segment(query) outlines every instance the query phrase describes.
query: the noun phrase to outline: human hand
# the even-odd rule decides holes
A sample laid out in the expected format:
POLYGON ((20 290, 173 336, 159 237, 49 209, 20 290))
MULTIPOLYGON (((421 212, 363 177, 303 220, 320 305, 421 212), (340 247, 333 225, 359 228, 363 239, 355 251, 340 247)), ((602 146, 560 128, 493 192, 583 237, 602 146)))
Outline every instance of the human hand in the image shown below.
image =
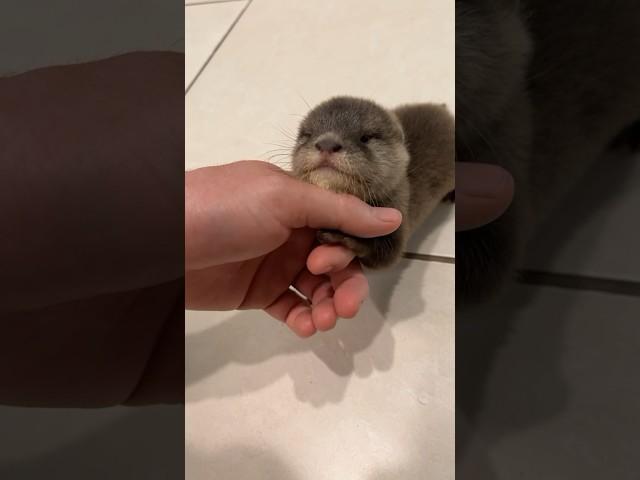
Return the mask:
POLYGON ((389 234, 398 228, 402 220, 399 210, 371 207, 357 198, 328 191, 296 179, 274 165, 259 161, 245 161, 223 166, 204 168, 185 173, 185 278, 186 307, 190 309, 263 309, 272 316, 284 322, 297 334, 304 337, 333 328, 338 317, 350 318, 356 315, 368 292, 368 283, 354 254, 340 245, 317 245, 315 231, 319 228, 335 229, 360 237, 371 237, 389 234), (302 293, 306 300, 289 289, 290 285, 302 293))
POLYGON ((456 162, 456 188, 455 192, 456 210, 456 231, 470 230, 484 225, 493 221, 502 215, 512 202, 514 191, 514 180, 510 173, 501 167, 488 164, 464 162, 456 162))

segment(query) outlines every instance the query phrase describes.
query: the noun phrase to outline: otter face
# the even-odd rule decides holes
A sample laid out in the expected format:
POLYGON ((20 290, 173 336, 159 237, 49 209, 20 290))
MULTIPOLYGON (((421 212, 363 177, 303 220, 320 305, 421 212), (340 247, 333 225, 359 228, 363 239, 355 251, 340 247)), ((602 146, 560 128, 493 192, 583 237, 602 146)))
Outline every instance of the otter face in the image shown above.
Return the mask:
POLYGON ((394 115, 371 101, 349 97, 336 97, 320 104, 311 111, 301 123, 296 144, 293 151, 293 172, 299 178, 322 187, 338 192, 349 193, 371 203, 377 200, 383 200, 385 195, 389 195, 406 175, 409 157, 404 141, 404 135, 400 123, 394 115))

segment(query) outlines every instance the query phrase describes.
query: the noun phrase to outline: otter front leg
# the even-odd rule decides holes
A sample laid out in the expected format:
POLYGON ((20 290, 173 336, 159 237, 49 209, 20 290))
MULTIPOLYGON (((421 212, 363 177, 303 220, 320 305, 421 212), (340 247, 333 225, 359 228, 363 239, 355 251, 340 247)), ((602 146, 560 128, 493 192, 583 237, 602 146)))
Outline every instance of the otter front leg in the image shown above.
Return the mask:
POLYGON ((378 269, 390 266, 400 258, 404 245, 402 228, 388 235, 374 238, 364 238, 349 236, 339 231, 331 230, 320 230, 317 234, 318 241, 323 244, 340 244, 352 250, 364 266, 373 269, 378 269))

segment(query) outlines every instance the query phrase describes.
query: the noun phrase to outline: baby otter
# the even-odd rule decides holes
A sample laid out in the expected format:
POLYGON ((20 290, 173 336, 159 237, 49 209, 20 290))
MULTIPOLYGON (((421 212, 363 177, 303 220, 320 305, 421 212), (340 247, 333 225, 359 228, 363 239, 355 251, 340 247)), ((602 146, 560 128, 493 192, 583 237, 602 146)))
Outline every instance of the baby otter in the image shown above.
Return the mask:
POLYGON ((388 110, 367 99, 342 96, 332 98, 315 107, 301 122, 296 144, 293 150, 293 172, 298 178, 327 189, 356 196, 373 206, 392 207, 402 211, 403 221, 399 229, 389 235, 370 239, 352 237, 337 231, 318 231, 318 240, 322 243, 338 243, 350 248, 367 268, 382 268, 391 265, 399 258, 411 233, 454 188, 454 120, 445 105, 427 104, 411 104, 388 110))

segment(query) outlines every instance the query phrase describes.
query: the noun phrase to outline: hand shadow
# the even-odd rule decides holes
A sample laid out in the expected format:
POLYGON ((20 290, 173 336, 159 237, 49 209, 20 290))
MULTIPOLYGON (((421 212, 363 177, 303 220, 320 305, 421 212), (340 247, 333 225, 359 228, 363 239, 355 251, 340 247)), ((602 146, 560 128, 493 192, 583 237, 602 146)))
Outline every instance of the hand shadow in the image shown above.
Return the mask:
MULTIPOLYGON (((416 228, 409 240, 406 251, 415 253, 419 251, 432 251, 438 239, 448 234, 446 228, 445 224, 450 221, 455 217, 455 205, 451 202, 447 200, 443 200, 433 211, 429 217, 420 225, 416 228)), ((451 231, 451 247, 454 248, 454 235, 451 231)))
MULTIPOLYGON (((431 263, 414 261, 414 268, 408 270, 409 261, 403 259, 398 265, 387 270, 369 274, 371 296, 355 319, 341 319, 336 328, 329 332, 320 332, 310 339, 299 339, 284 326, 277 323, 261 311, 230 312, 228 317, 196 333, 187 334, 185 341, 187 355, 185 372, 186 402, 195 402, 212 397, 225 397, 260 390, 286 376, 291 378, 297 398, 316 406, 340 402, 343 398, 352 375, 362 378, 367 377, 375 371, 388 371, 393 365, 395 345, 392 329, 397 322, 414 317, 424 310, 425 304, 421 294, 424 277, 431 263), (400 281, 405 288, 410 288, 416 293, 393 304, 393 317, 390 313, 393 293, 400 281), (238 369, 224 368, 231 364, 252 366, 243 374, 239 375, 238 369), (310 351, 314 355, 310 360, 300 361, 299 357, 310 351)), ((208 325, 212 314, 205 312, 189 312, 188 322, 203 322, 208 325)))

